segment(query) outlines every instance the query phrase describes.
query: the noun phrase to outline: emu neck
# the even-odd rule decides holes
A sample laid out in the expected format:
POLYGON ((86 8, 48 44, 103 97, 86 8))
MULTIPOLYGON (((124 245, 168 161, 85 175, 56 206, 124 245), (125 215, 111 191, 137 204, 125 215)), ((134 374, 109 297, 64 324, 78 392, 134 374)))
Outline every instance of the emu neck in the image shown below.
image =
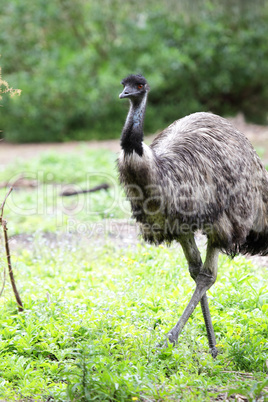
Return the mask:
POLYGON ((139 156, 143 156, 143 148, 142 144, 143 140, 143 125, 146 106, 147 98, 147 94, 139 101, 130 100, 130 107, 126 121, 122 132, 121 141, 121 146, 126 154, 131 154, 135 151, 139 156))

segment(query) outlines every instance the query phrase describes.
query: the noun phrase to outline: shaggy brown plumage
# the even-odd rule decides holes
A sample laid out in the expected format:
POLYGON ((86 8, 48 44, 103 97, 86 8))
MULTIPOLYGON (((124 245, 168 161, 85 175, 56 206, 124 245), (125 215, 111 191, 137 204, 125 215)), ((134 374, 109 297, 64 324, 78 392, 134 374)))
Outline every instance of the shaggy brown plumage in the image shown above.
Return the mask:
POLYGON ((134 154, 127 156, 122 152, 118 162, 121 183, 126 187, 126 191, 131 203, 134 217, 145 226, 140 226, 145 240, 158 244, 164 241, 170 242, 178 237, 181 233, 202 229, 211 240, 214 246, 229 254, 243 253, 260 254, 268 254, 268 175, 258 156, 245 136, 237 130, 225 119, 209 113, 196 113, 175 122, 159 134, 141 158, 134 154), (139 192, 135 189, 133 185, 139 185, 139 192))
MULTIPOLYGON (((134 218, 141 224, 141 231, 145 240, 156 244, 177 240, 182 244, 189 266, 191 275, 197 283, 197 275, 210 275, 213 283, 216 278, 216 254, 220 250, 232 256, 239 253, 268 255, 268 174, 247 138, 225 119, 210 113, 195 113, 176 121, 159 134, 149 147, 143 143, 143 123, 149 87, 144 77, 132 75, 123 80, 124 90, 120 96, 130 98, 130 108, 121 139, 122 151, 118 160, 118 166, 121 182, 125 188, 127 196, 130 201, 134 218), (208 254, 212 255, 203 266, 192 234, 197 230, 202 230, 208 237, 208 254)), ((173 341, 172 336, 168 337, 173 341)))

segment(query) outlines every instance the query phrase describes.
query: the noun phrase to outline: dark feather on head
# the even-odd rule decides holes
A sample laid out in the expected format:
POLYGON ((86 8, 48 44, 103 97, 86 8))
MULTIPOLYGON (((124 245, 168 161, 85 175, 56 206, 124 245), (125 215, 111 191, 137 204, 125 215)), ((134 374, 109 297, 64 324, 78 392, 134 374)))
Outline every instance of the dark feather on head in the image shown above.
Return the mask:
POLYGON ((147 83, 146 79, 141 75, 139 74, 132 74, 128 76, 121 81, 121 84, 125 85, 123 86, 129 85, 133 85, 131 86, 142 84, 142 85, 146 85, 147 83))

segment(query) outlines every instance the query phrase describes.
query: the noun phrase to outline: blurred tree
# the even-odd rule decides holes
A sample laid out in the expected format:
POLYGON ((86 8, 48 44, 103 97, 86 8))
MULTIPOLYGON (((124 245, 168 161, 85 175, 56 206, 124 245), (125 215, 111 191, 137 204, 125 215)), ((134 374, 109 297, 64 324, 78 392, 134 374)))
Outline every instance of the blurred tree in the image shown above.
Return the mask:
POLYGON ((262 122, 266 121, 268 106, 268 90, 265 84, 268 78, 268 12, 264 1, 258 0, 253 4, 247 0, 228 0, 224 2, 199 0, 193 3, 185 0, 164 2, 148 0, 142 2, 117 0, 104 0, 97 2, 86 0, 23 0, 6 0, 0 16, 1 25, 0 44, 2 51, 1 65, 8 81, 23 91, 23 97, 4 100, 5 112, 1 117, 0 126, 4 128, 6 140, 23 142, 38 141, 63 141, 71 139, 110 138, 119 136, 123 121, 122 103, 116 100, 120 89, 120 80, 128 73, 142 72, 149 79, 152 89, 145 129, 151 132, 184 115, 199 110, 210 110, 223 115, 243 111, 249 119, 262 122))

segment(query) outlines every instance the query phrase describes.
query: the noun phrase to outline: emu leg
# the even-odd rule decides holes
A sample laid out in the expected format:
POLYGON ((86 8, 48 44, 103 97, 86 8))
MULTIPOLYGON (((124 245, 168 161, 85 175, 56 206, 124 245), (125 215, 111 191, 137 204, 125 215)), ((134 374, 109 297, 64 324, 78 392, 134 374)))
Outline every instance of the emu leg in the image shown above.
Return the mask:
MULTIPOLYGON (((199 251, 195 242, 194 236, 191 232, 189 235, 180 237, 180 242, 189 265, 189 271, 191 276, 195 281, 203 266, 203 265, 199 251)), ((206 328, 210 351, 213 357, 216 357, 218 352, 216 348, 216 341, 212 323, 207 297, 206 293, 200 300, 203 315, 206 328)))
POLYGON ((208 302, 206 293, 200 301, 204 320, 205 322, 208 340, 209 345, 210 349, 210 352, 213 358, 216 358, 218 351, 216 347, 216 342, 215 335, 212 323, 208 302))
POLYGON ((206 260, 203 267, 199 251, 196 245, 193 234, 181 238, 180 242, 189 265, 190 274, 196 283, 196 289, 192 297, 181 318, 172 330, 168 333, 168 339, 173 343, 177 342, 178 336, 200 300, 203 315, 206 327, 208 340, 211 354, 215 358, 218 352, 216 346, 216 342, 209 309, 206 292, 215 281, 217 273, 217 261, 219 252, 208 244, 206 260))
POLYGON ((211 287, 214 282, 214 278, 210 275, 202 271, 198 276, 196 280, 196 288, 192 297, 190 301, 184 311, 181 317, 177 323, 168 334, 168 340, 174 344, 177 342, 180 333, 190 317, 197 305, 205 294, 207 290, 211 287))

